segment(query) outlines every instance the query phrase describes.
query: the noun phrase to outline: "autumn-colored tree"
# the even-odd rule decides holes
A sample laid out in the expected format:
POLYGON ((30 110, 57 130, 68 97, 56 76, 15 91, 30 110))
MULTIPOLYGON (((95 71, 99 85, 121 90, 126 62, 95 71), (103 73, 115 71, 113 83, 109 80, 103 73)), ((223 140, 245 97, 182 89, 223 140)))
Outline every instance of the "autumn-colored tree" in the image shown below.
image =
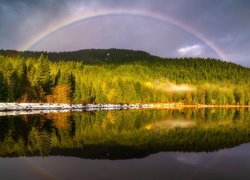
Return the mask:
POLYGON ((71 99, 70 97, 71 91, 69 86, 67 85, 58 85, 54 87, 53 90, 52 94, 47 96, 47 98, 46 96, 47 102, 52 103, 71 103, 71 99))

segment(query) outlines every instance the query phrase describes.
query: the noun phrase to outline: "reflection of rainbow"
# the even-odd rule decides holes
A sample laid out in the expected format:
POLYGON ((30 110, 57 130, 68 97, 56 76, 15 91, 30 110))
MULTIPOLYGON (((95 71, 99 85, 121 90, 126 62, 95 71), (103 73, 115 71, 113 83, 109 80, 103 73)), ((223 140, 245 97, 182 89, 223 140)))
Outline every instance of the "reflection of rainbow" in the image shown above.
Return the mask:
POLYGON ((38 158, 40 157, 21 157, 20 159, 24 161, 33 171, 39 175, 40 175, 40 177, 47 179, 57 179, 55 175, 51 174, 49 171, 49 169, 45 169, 39 166, 38 163, 35 162, 40 159, 38 158))
POLYGON ((70 26, 74 24, 85 20, 89 20, 101 17, 108 16, 122 15, 135 16, 150 18, 154 20, 160 21, 164 23, 168 23, 173 25, 189 33, 197 38, 203 42, 218 55, 221 59, 226 60, 228 59, 224 52, 221 50, 211 41, 205 36, 199 32, 184 23, 177 20, 176 19, 166 15, 164 15, 154 12, 142 10, 136 9, 138 10, 132 10, 121 8, 123 9, 105 9, 97 10, 86 13, 79 15, 74 16, 70 18, 64 19, 63 21, 53 25, 53 26, 41 31, 39 34, 37 34, 33 37, 27 43, 22 45, 19 49, 24 50, 28 50, 32 48, 48 37, 61 30, 70 26))

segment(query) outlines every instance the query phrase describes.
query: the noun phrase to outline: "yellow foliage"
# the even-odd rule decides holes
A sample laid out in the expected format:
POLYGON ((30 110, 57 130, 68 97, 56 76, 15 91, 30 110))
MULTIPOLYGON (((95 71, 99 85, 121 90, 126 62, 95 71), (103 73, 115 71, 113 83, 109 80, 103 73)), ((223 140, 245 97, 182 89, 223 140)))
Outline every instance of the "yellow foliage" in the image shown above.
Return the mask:
POLYGON ((71 103, 70 95, 71 91, 69 86, 67 85, 58 85, 53 89, 53 93, 52 94, 47 96, 47 98, 46 98, 48 103, 71 103))
POLYGON ((108 101, 110 102, 114 102, 116 93, 115 90, 116 89, 111 89, 108 94, 107 97, 108 101))

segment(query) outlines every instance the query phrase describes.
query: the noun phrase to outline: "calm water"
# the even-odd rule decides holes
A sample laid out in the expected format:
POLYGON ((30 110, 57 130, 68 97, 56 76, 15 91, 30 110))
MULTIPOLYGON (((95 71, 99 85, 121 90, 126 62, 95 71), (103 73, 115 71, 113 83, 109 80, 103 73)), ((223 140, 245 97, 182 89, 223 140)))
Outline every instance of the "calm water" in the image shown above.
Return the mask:
POLYGON ((212 179, 237 179, 250 179, 250 109, 242 109, 199 109, 177 110, 136 110, 83 112, 13 116, 0 116, 0 165, 1 179, 212 179))

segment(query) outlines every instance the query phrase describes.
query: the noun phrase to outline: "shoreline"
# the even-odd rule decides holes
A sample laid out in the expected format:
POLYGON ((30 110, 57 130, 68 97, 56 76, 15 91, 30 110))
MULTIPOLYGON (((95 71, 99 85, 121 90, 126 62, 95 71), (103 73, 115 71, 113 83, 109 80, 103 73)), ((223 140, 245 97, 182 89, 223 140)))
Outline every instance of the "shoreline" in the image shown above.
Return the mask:
POLYGON ((250 106, 248 105, 203 105, 199 104, 195 105, 187 105, 180 103, 166 103, 144 104, 60 104, 52 103, 54 104, 44 103, 0 103, 0 116, 14 116, 21 115, 44 114, 52 113, 69 112, 80 112, 84 111, 113 110, 120 110, 139 109, 143 110, 148 109, 153 109, 162 110, 166 109, 173 110, 181 110, 187 108, 194 108, 198 109, 209 108, 250 108, 250 106))
POLYGON ((139 103, 135 104, 73 104, 41 103, 0 103, 0 112, 3 111, 21 111, 28 110, 26 111, 37 110, 75 110, 79 109, 83 110, 100 109, 105 109, 109 110, 116 109, 174 109, 193 108, 250 108, 250 105, 205 105, 201 104, 193 105, 186 105, 182 103, 157 103, 143 104, 139 103))

